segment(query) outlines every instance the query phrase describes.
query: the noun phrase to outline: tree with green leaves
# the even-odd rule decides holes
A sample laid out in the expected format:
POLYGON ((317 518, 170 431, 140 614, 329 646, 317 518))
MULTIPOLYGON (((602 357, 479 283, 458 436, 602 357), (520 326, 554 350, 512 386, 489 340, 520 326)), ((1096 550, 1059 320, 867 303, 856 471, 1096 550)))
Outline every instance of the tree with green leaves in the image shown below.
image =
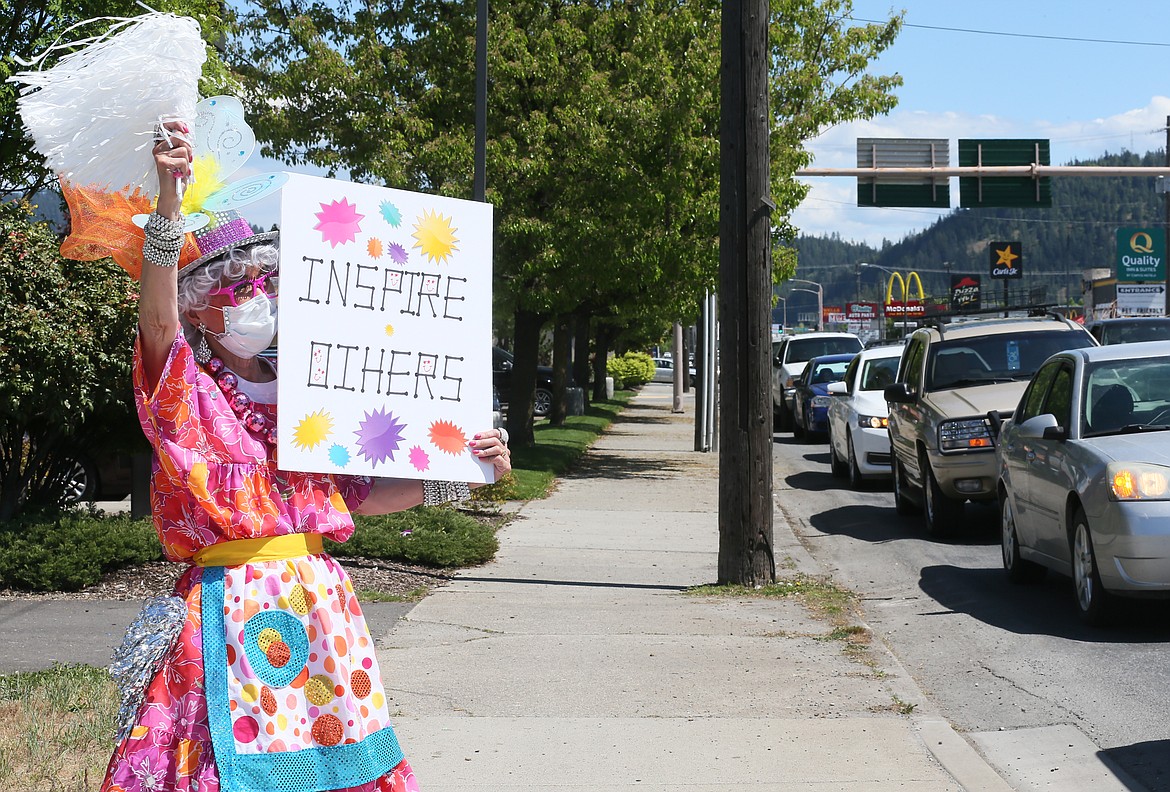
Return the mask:
POLYGON ((144 442, 130 411, 130 350, 136 323, 136 285, 113 261, 79 262, 63 259, 58 252, 59 239, 45 224, 32 221, 30 205, 11 200, 0 205, 0 312, 5 318, 0 327, 0 367, 6 374, 0 381, 0 521, 8 520, 26 508, 54 507, 60 504, 64 481, 78 452, 101 448, 106 452, 144 442))
MULTIPOLYGON (((717 269, 719 4, 713 0, 618 2, 514 0, 492 4, 489 21, 488 200, 495 205, 496 310, 506 311, 516 359, 513 388, 520 395, 533 391, 540 335, 551 319, 572 314, 614 338, 627 324, 645 326, 693 317, 700 294, 714 286, 717 269)), ((240 15, 229 57, 243 78, 266 152, 294 164, 309 163, 365 181, 468 198, 472 181, 475 0, 436 0, 315 3, 308 0, 258 0, 240 15)), ((898 24, 848 26, 848 0, 774 0, 772 43, 774 87, 773 190, 780 221, 775 235, 782 271, 792 273, 795 257, 782 246, 794 235, 783 220, 805 194, 792 175, 809 158, 800 143, 830 124, 885 111, 897 79, 865 76, 865 67, 893 38, 898 24)), ((514 443, 531 439, 531 406, 514 400, 508 420, 514 443)))

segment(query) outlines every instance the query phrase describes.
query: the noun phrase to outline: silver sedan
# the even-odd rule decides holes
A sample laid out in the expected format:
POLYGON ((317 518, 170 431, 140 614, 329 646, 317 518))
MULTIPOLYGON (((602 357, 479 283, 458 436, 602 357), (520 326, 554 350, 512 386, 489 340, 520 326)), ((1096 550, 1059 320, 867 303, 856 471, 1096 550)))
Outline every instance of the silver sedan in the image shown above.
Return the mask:
POLYGON ((1170 597, 1170 341, 1074 349, 1050 357, 1034 375, 1011 419, 1004 423, 997 441, 998 483, 1004 568, 1014 583, 1038 579, 1048 568, 1073 577, 1079 612, 1088 623, 1106 623, 1116 595, 1170 597))

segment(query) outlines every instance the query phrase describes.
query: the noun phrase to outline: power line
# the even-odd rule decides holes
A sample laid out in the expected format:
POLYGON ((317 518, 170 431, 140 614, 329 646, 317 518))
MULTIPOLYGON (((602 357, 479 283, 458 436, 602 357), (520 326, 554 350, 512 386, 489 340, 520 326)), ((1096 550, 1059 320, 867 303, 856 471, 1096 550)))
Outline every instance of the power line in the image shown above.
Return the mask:
MULTIPOLYGON (((1162 42, 1149 42, 1126 40, 1116 40, 1023 33, 1018 33, 927 25, 903 22, 903 27, 942 31, 1006 37, 1023 38, 1084 43, 1109 44, 1131 46, 1142 46, 1170 48, 1170 43, 1162 42)), ((850 17, 853 21, 871 24, 887 24, 890 20, 873 20, 850 17)))

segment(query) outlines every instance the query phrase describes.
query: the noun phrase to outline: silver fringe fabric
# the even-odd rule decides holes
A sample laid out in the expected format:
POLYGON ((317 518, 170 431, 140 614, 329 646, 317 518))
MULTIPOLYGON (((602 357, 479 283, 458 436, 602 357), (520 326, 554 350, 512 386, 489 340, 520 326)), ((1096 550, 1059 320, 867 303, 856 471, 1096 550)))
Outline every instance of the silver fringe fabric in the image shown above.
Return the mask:
POLYGON ((173 596, 158 596, 146 600, 141 612, 127 629, 122 645, 115 650, 109 672, 119 690, 121 701, 118 716, 117 742, 121 741, 129 734, 145 696, 146 688, 162 666, 166 654, 178 636, 186 620, 187 608, 184 598, 173 596))

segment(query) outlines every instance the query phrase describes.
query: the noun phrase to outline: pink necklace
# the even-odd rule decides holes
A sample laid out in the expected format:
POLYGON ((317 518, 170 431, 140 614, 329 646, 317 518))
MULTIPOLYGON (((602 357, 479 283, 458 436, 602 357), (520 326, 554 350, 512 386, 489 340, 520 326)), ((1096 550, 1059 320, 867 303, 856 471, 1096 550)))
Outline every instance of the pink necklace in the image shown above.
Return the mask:
POLYGON ((238 388, 239 379, 236 374, 227 368, 225 363, 219 357, 212 357, 206 364, 207 370, 228 401, 230 407, 248 430, 275 447, 277 440, 277 428, 266 416, 257 411, 250 397, 238 388))

